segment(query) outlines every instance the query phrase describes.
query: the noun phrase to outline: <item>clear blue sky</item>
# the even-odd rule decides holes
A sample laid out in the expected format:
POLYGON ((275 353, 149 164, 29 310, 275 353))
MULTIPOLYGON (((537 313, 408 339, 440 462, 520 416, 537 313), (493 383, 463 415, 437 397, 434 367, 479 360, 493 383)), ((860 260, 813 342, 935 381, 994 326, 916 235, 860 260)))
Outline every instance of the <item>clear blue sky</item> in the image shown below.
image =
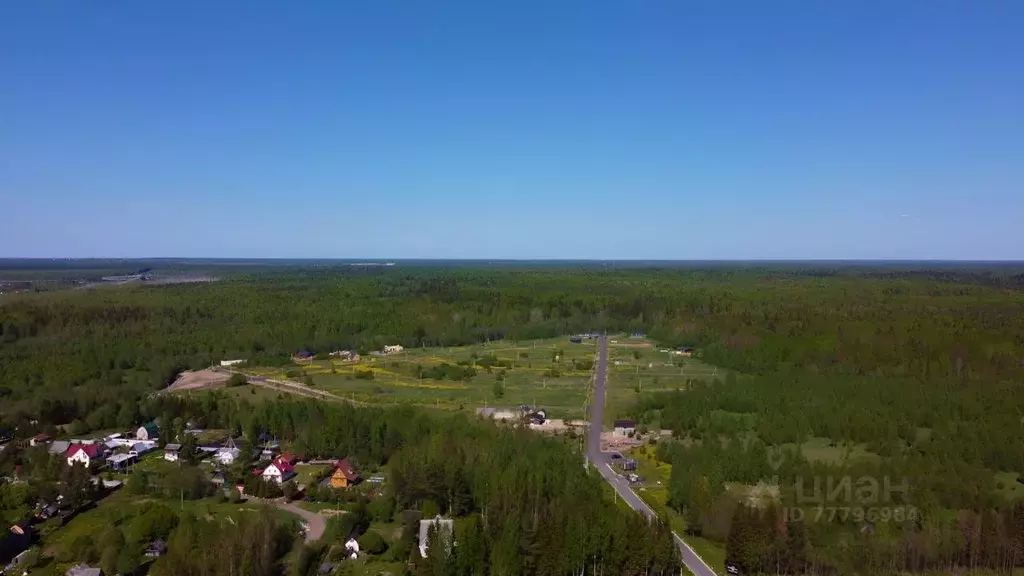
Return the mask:
POLYGON ((437 1, 293 2, 203 0, 199 2, 107 2, 17 1, 0 3, 0 256, 103 256, 746 259, 751 258, 871 258, 1024 259, 1024 1, 889 0, 437 1))

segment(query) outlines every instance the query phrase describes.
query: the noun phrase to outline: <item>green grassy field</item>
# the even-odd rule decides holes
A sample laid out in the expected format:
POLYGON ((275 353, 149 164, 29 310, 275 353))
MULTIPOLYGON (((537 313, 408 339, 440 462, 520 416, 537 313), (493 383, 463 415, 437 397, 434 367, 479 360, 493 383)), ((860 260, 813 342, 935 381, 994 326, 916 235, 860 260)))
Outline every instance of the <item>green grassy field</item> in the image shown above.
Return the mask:
POLYGON ((1000 472, 995 475, 996 485, 996 492, 1010 501, 1014 501, 1019 499, 1024 498, 1024 485, 1018 481, 1019 475, 1015 472, 1000 472))
POLYGON ((311 482, 319 473, 332 467, 326 464, 301 464, 295 467, 296 474, 295 483, 301 485, 305 485, 311 482))
POLYGON ((664 391, 686 390, 688 380, 712 380, 725 377, 726 371, 707 364, 696 358, 679 356, 647 339, 617 335, 610 337, 609 347, 607 395, 605 413, 605 424, 610 424, 616 418, 625 415, 641 393, 664 391))
MULTIPOLYGON (((523 342, 499 341, 464 347, 410 349, 388 356, 363 356, 357 365, 336 360, 316 360, 296 366, 280 368, 252 368, 244 370, 252 375, 303 382, 307 376, 312 377, 314 387, 357 402, 377 404, 408 404, 452 410, 473 410, 484 405, 515 407, 522 404, 536 405, 546 409, 552 418, 583 418, 596 346, 592 341, 573 345, 567 337, 523 342), (459 362, 473 364, 477 373, 472 377, 457 379, 440 379, 421 376, 417 370, 429 370, 446 364, 456 366, 459 362), (484 367, 485 358, 506 366, 484 367), (373 371, 373 380, 356 377, 368 371, 373 371)), ((248 386, 228 391, 245 399, 248 386)))

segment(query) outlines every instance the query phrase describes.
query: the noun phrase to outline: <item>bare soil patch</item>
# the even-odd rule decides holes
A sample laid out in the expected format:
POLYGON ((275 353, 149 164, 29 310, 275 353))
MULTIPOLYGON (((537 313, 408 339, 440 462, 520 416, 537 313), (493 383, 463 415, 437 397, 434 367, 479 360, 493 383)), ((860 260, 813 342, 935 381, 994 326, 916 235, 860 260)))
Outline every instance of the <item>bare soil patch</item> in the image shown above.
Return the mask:
POLYGON ((231 374, 212 370, 200 370, 198 371, 188 371, 182 372, 179 376, 166 390, 170 392, 224 387, 231 374))

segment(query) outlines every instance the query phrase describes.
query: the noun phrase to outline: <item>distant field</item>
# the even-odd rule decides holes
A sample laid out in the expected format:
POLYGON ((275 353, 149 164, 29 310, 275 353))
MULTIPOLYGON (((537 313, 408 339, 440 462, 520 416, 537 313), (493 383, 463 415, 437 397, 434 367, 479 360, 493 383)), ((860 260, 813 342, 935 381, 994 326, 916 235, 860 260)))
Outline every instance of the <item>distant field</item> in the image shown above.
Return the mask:
POLYGON ((641 393, 664 391, 686 390, 688 380, 701 380, 708 381, 725 377, 726 371, 707 364, 696 358, 673 355, 670 349, 658 346, 651 340, 618 335, 610 338, 607 392, 605 415, 605 424, 610 424, 616 418, 628 413, 630 407, 641 393))
MULTIPOLYGON (((546 409, 551 418, 583 418, 597 346, 591 340, 575 345, 565 338, 513 342, 506 340, 464 347, 411 349, 389 356, 363 356, 358 364, 345 363, 338 360, 316 360, 296 366, 277 368, 248 368, 244 371, 249 375, 303 382, 307 376, 312 378, 314 387, 356 402, 376 404, 410 404, 450 410, 473 410, 481 406, 516 407, 524 403, 546 409), (475 376, 462 378, 433 378, 419 373, 445 365, 458 366, 461 361, 466 368, 471 364, 476 371, 475 376), (372 370, 372 380, 357 377, 372 370), (480 364, 490 362, 497 364, 488 368, 480 364)), ((243 388, 226 390, 245 398, 250 393, 243 388)))

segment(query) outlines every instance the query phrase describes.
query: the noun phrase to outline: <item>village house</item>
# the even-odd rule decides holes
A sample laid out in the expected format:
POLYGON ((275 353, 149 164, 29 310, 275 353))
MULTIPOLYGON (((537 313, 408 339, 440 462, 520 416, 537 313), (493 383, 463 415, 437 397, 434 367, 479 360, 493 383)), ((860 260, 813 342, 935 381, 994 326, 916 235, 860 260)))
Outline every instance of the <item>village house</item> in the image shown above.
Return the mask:
POLYGON ((236 365, 244 363, 247 360, 241 359, 234 359, 230 360, 224 360, 220 361, 220 367, 227 367, 236 365))
POLYGON ((293 355, 292 358, 293 362, 309 362, 313 360, 315 356, 311 351, 307 350, 302 350, 293 355))
POLYGON ((137 442, 130 447, 129 454, 139 457, 149 452, 156 450, 156 442, 152 441, 147 441, 145 442, 137 442))
POLYGON ((353 485, 359 481, 359 475, 355 473, 348 458, 345 458, 335 464, 335 468, 331 476, 330 483, 331 487, 337 489, 347 488, 353 485))
POLYGON ((58 440, 53 442, 48 446, 48 453, 52 455, 65 454, 72 444, 68 441, 58 440))
POLYGON ((627 419, 614 420, 614 436, 628 436, 635 433, 635 421, 627 419))
POLYGON ((419 549, 420 553, 423 558, 427 557, 429 542, 429 535, 432 528, 436 528, 436 532, 442 539, 447 549, 453 545, 454 523, 452 519, 444 519, 439 515, 431 520, 421 520, 419 526, 419 549))
POLYGON ((106 461, 111 470, 116 471, 124 471, 136 462, 137 457, 128 453, 121 453, 117 454, 114 454, 106 458, 106 461))
POLYGON ((73 444, 66 453, 66 460, 68 465, 72 466, 76 464, 81 464, 87 468, 91 467, 94 462, 103 458, 107 452, 106 448, 103 444, 73 444))
POLYGON ((281 484, 295 476, 294 465, 289 463, 281 458, 277 458, 262 471, 262 476, 265 480, 281 484))
POLYGON ((240 455, 240 450, 233 446, 229 447, 221 448, 215 453, 214 458, 218 463, 225 466, 231 466, 240 455))
POLYGON ((141 440, 156 440, 158 437, 158 428, 155 422, 150 422, 139 427, 136 432, 136 439, 141 440))
POLYGON ((45 444, 51 441, 52 438, 47 434, 41 433, 32 437, 29 441, 30 446, 37 446, 45 444))
POLYGON ((385 345, 383 348, 383 354, 387 355, 400 353, 404 351, 404 347, 400 345, 385 345))
POLYGON ((167 444, 164 449, 164 460, 171 462, 177 462, 179 459, 179 453, 182 447, 180 444, 167 444))

